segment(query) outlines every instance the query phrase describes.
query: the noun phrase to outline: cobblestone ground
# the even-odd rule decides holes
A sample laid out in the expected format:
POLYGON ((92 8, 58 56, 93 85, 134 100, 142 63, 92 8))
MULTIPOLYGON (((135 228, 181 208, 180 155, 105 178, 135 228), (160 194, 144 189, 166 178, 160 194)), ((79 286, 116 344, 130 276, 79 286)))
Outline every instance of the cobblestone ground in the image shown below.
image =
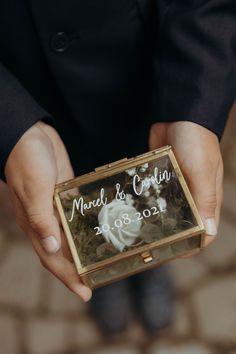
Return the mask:
POLYGON ((195 258, 176 261, 169 265, 174 276, 178 293, 172 326, 157 337, 148 335, 135 318, 127 333, 109 340, 104 338, 88 313, 88 307, 72 294, 42 267, 27 241, 15 224, 11 208, 8 204, 8 195, 3 185, 0 186, 0 341, 0 354, 126 354, 236 354, 236 244, 235 240, 236 232, 236 140, 236 114, 232 115, 222 145, 225 164, 225 182, 224 186, 225 194, 221 225, 219 235, 214 244, 195 258))

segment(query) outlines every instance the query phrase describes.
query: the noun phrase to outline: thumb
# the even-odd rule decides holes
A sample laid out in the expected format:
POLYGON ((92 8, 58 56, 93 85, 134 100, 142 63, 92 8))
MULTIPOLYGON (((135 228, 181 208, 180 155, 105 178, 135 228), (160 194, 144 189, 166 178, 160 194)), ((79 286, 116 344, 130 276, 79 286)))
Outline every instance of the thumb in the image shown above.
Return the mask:
POLYGON ((47 213, 39 211, 32 212, 31 209, 28 215, 29 224, 32 230, 37 234, 44 249, 49 253, 56 253, 61 247, 60 229, 58 222, 56 218, 52 213, 47 213))
POLYGON ((27 199, 22 200, 23 207, 25 212, 26 220, 28 226, 38 237, 43 248, 49 253, 55 253, 61 248, 61 244, 60 227, 57 219, 54 214, 53 201, 53 195, 49 196, 51 194, 45 193, 35 198, 34 196, 31 200, 27 199))
POLYGON ((194 174, 190 177, 188 183, 194 200, 201 216, 205 227, 206 233, 206 239, 205 245, 209 244, 217 234, 217 223, 216 216, 220 207, 218 202, 219 198, 217 196, 216 176, 215 175, 214 170, 210 171, 204 170, 202 171, 198 171, 198 175, 194 174))

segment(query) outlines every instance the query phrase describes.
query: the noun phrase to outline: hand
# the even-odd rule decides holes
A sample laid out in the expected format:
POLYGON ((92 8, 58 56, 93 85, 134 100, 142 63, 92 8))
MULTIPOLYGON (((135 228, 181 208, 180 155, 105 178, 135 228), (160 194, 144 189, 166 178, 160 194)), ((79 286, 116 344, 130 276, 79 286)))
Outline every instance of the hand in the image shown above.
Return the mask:
POLYGON ((37 122, 22 136, 13 149, 10 154, 5 167, 5 174, 11 197, 16 217, 17 222, 30 239, 34 248, 38 255, 43 265, 57 277, 71 290, 80 296, 85 301, 89 300, 91 296, 91 290, 81 282, 73 264, 69 259, 70 255, 64 235, 60 229, 59 223, 54 211, 53 202, 53 196, 55 184, 65 180, 73 178, 73 171, 65 147, 56 131, 48 125, 42 122, 37 122))
POLYGON ((209 130, 197 124, 186 121, 181 121, 170 123, 157 123, 152 126, 150 132, 149 144, 151 150, 166 145, 172 145, 174 152, 199 211, 204 223, 206 231, 205 246, 213 240, 217 233, 217 229, 219 224, 220 212, 223 194, 223 164, 218 139, 216 135, 209 130))

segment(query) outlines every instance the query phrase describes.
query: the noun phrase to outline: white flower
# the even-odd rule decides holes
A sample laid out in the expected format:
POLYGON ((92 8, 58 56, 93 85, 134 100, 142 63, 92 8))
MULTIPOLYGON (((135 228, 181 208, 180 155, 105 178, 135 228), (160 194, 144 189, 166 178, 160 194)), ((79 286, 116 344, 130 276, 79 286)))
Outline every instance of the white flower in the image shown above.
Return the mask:
POLYGON ((126 194, 125 201, 127 205, 132 206, 133 206, 134 202, 133 196, 130 194, 126 194))
POLYGON ((165 199, 161 197, 158 197, 156 200, 156 202, 161 212, 165 212, 167 207, 167 203, 165 199))
POLYGON ((139 234, 142 223, 139 219, 138 221, 136 214, 137 210, 133 206, 129 205, 124 201, 118 201, 114 199, 111 203, 103 206, 98 215, 99 225, 102 231, 104 237, 107 242, 111 242, 115 248, 122 252, 125 246, 129 246, 133 244, 136 240, 139 234), (104 231, 102 227, 105 223, 109 225, 108 231, 104 231), (118 219, 122 221, 122 226, 117 228, 120 224, 116 226, 118 219), (128 214, 128 218, 124 219, 124 214, 128 214))
POLYGON ((149 197, 150 196, 150 192, 148 191, 146 191, 143 193, 145 197, 149 197))
MULTIPOLYGON (((137 168, 135 167, 130 169, 129 169, 125 171, 129 176, 133 177, 137 172, 137 168)), ((144 163, 144 164, 140 166, 140 169, 139 167, 140 172, 145 172, 149 165, 147 164, 149 163, 144 163)))
POLYGON ((129 176, 134 176, 136 173, 136 168, 135 167, 130 169, 129 169, 125 171, 129 176))
POLYGON ((158 184, 156 183, 151 186, 154 188, 154 189, 157 195, 158 194, 159 195, 161 191, 162 187, 161 184, 158 184))
POLYGON ((154 196, 150 196, 147 203, 149 207, 153 207, 156 206, 157 202, 156 204, 156 198, 154 196))
POLYGON ((144 163, 146 164, 141 165, 140 170, 140 172, 145 172, 148 167, 148 163, 144 163))

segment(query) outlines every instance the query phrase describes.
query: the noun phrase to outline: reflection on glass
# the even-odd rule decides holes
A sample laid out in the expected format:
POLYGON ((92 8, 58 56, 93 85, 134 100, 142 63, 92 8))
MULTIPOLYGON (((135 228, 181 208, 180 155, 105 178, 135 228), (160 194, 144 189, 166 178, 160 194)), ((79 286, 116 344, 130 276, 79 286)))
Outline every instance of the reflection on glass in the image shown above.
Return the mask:
POLYGON ((96 285, 103 284, 119 277, 127 276, 131 273, 136 272, 140 270, 144 270, 150 267, 161 263, 161 262, 169 260, 176 257, 176 256, 180 256, 190 251, 200 247, 201 240, 201 236, 197 235, 187 239, 176 242, 175 244, 163 246, 162 247, 153 249, 151 252, 153 259, 151 263, 144 264, 142 257, 140 255, 136 255, 132 257, 126 259, 112 264, 105 268, 94 272, 87 275, 88 279, 92 286, 96 285))

